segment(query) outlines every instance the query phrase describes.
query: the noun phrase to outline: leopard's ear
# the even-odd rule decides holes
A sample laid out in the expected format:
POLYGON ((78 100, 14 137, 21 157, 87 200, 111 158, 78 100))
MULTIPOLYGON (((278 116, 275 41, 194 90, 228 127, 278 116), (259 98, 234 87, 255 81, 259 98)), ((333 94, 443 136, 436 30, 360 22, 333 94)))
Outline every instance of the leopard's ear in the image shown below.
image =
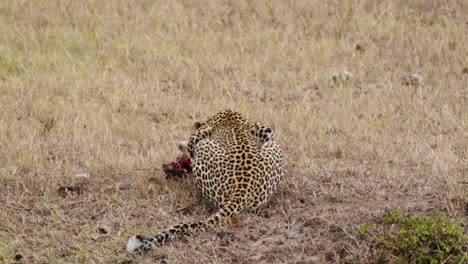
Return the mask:
POLYGON ((193 125, 193 127, 195 130, 199 128, 204 124, 200 122, 195 122, 193 125))

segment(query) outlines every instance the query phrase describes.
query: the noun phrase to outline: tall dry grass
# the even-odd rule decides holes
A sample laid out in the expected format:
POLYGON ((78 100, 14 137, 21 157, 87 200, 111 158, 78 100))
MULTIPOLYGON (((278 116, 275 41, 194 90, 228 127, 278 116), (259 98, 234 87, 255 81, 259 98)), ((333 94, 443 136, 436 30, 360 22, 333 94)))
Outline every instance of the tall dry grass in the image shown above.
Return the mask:
POLYGON ((42 0, 36 1, 3 0, 0 5, 0 260, 8 263, 21 256, 26 263, 131 262, 210 263, 265 261, 296 263, 358 261, 369 261, 369 245, 354 239, 356 228, 392 206, 416 212, 444 210, 455 216, 466 216, 468 156, 468 3, 462 0, 360 1, 95 1, 42 0), (193 121, 208 117, 223 108, 231 108, 275 128, 276 138, 284 147, 288 165, 287 178, 269 210, 269 218, 248 214, 243 225, 217 234, 202 234, 160 249, 148 255, 134 258, 125 254, 124 246, 129 236, 137 232, 147 234, 179 221, 204 218, 208 209, 195 200, 191 183, 167 181, 155 168, 179 154, 173 140, 187 138, 193 121), (82 194, 61 197, 57 191, 59 187, 76 185, 84 189, 82 194), (131 180, 132 189, 120 191, 109 187, 124 179, 131 180), (350 71, 354 77, 349 80, 333 80, 331 75, 344 70, 350 71), (96 227, 104 221, 114 223, 110 233, 102 235, 96 227), (406 84, 404 79, 414 72, 423 78, 419 83, 406 84), (195 211, 184 215, 176 210, 194 202, 195 211))

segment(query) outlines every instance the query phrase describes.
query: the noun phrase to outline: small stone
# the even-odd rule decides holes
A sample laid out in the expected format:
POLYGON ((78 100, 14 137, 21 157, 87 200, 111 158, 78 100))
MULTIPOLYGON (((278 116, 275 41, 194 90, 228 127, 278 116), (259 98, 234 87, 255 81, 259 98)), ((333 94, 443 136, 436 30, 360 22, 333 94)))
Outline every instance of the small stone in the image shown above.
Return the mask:
POLYGON ((259 237, 253 234, 249 234, 248 237, 250 240, 254 241, 258 241, 259 237))
POLYGON ((346 80, 348 80, 354 78, 354 76, 351 72, 344 70, 342 73, 343 78, 346 80))
POLYGON ((78 173, 74 175, 76 176, 74 177, 79 178, 88 178, 91 176, 87 173, 78 173))
POLYGON ((344 71, 334 72, 332 75, 332 77, 333 81, 337 82, 338 81, 347 81, 354 78, 354 75, 350 72, 346 70, 342 70, 344 71))
POLYGON ((422 77, 418 74, 414 73, 408 76, 409 77, 404 78, 404 83, 405 85, 418 86, 420 85, 422 81, 422 77))
POLYGON ((117 190, 127 190, 131 188, 131 184, 132 185, 130 180, 128 179, 123 179, 123 180, 116 184, 116 186, 115 186, 117 190))
POLYGON ((119 232, 123 230, 121 225, 118 223, 110 219, 106 218, 104 218, 98 223, 97 230, 102 234, 108 234, 112 232, 118 231, 119 232))

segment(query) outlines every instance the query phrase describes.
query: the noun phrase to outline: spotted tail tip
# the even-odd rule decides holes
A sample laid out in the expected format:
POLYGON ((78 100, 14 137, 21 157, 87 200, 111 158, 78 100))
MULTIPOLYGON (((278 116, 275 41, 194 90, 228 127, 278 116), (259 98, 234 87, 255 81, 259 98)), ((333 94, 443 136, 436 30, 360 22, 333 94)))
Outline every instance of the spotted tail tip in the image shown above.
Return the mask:
POLYGON ((142 240, 141 236, 137 235, 133 235, 129 240, 126 247, 127 252, 132 254, 136 252, 136 250, 137 250, 143 246, 144 246, 144 242, 142 240))

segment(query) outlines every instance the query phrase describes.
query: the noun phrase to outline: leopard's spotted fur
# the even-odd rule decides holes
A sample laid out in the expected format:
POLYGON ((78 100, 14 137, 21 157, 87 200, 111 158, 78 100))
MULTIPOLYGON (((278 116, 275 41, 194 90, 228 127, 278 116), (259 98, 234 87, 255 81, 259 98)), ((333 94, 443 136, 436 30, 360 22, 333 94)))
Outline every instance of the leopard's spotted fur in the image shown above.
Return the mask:
POLYGON ((127 244, 127 251, 132 252, 139 250, 147 250, 154 246, 160 246, 177 237, 187 235, 198 230, 202 230, 225 223, 233 216, 245 210, 254 210, 266 204, 271 196, 276 191, 284 172, 283 151, 278 143, 273 140, 273 133, 271 128, 259 123, 251 123, 239 113, 229 110, 224 110, 202 123, 195 123, 195 131, 190 137, 189 141, 180 143, 178 147, 188 152, 194 165, 193 170, 197 186, 204 198, 219 208, 218 212, 205 220, 189 223, 177 224, 164 231, 160 231, 152 237, 145 237, 138 235, 132 237, 127 244))

